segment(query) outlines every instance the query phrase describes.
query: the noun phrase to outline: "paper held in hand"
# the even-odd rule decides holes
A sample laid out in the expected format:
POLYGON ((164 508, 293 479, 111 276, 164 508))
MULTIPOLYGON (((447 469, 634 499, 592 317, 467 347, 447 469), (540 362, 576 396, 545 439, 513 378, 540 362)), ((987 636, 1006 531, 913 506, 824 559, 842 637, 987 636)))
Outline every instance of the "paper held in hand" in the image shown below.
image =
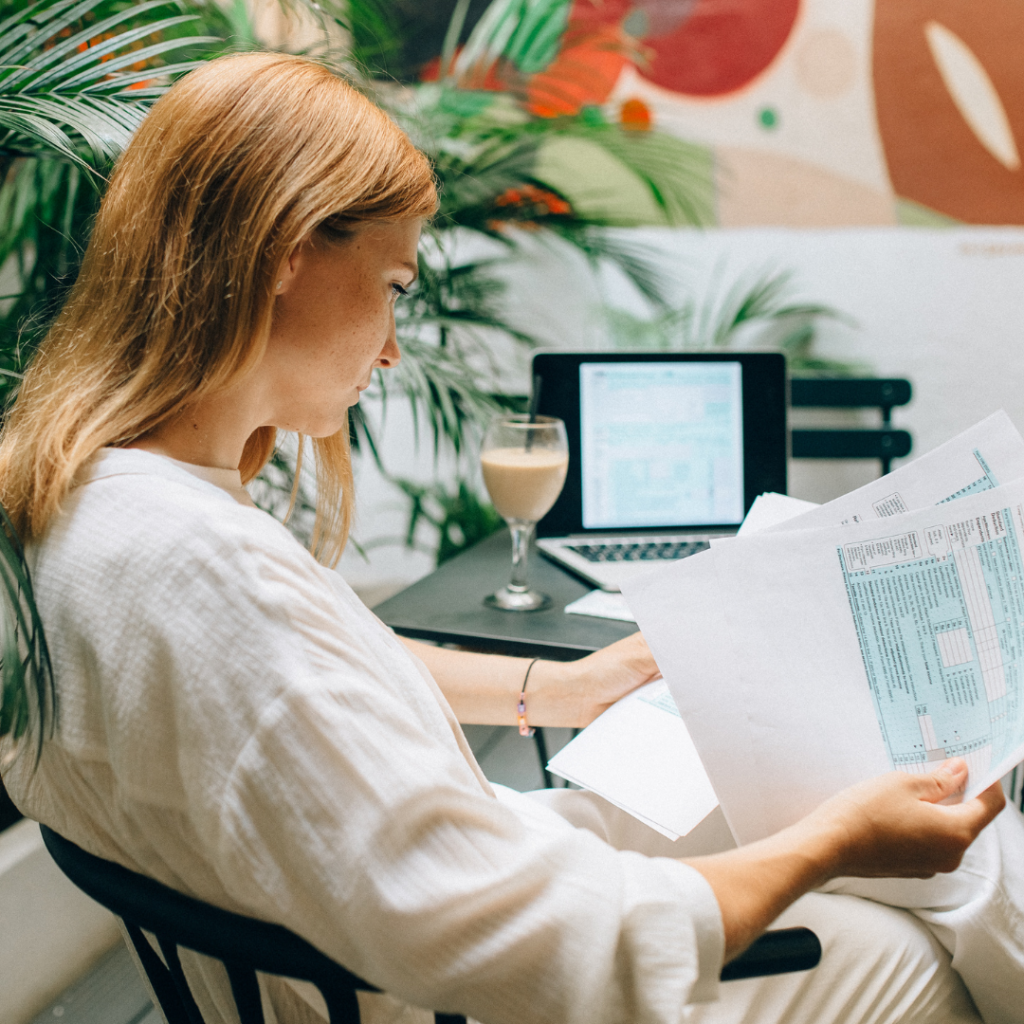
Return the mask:
POLYGON ((719 804, 677 708, 662 679, 643 686, 616 703, 550 760, 550 771, 591 790, 673 840, 688 833, 719 804))
POLYGON ((1024 757, 1024 441, 1001 412, 909 465, 849 495, 789 519, 784 497, 760 499, 740 537, 713 544, 711 550, 653 572, 622 588, 668 684, 738 842, 750 842, 785 827, 848 784, 891 770, 928 771, 948 756, 964 756, 970 767, 968 795, 974 795, 1024 757))
MULTIPOLYGON (((888 769, 892 762, 879 724, 898 717, 918 767, 932 766, 940 753, 968 753, 975 789, 981 780, 985 722, 995 721, 1004 746, 1012 747, 1013 728, 998 726, 1013 700, 1020 715, 1020 668, 1013 653, 1003 664, 1008 696, 990 703, 984 680, 997 680, 985 634, 970 575, 958 601, 961 627, 906 596, 928 592, 943 575, 960 580, 960 564, 980 565, 1016 541, 957 530, 957 544, 941 554, 899 539, 915 529, 893 529, 892 517, 914 508, 926 509, 928 524, 939 524, 935 511, 957 523, 980 513, 943 503, 980 493, 999 505, 998 484, 1024 477, 1024 442, 1004 413, 997 413, 929 454, 860 489, 820 507, 780 495, 762 495, 751 510, 719 577, 718 544, 710 551, 650 574, 626 591, 686 721, 667 714, 658 683, 637 692, 611 708, 551 761, 552 771, 598 793, 671 838, 689 833, 713 807, 711 782, 737 838, 747 842, 786 824, 845 784, 888 769), (953 741, 938 733, 948 714, 981 723, 982 735, 953 741), (887 601, 855 619, 849 594, 859 591, 888 593, 887 601), (810 539, 746 546, 746 539, 761 530, 771 537, 806 529, 810 539), (938 717, 916 699, 933 686, 944 687, 938 717), (820 527, 869 524, 856 539, 844 528, 825 542, 820 527), (930 659, 891 661, 910 643, 910 650, 931 650, 930 659), (868 676, 868 666, 894 665, 900 673, 891 685, 888 674, 868 676), (823 579, 830 580, 830 602, 815 604, 823 579), (883 564, 882 558, 903 552, 912 557, 883 564), (884 691, 885 717, 875 713, 879 694, 884 691), (875 647, 865 628, 881 628, 875 647), (973 706, 963 680, 972 679, 973 706)), ((1017 628, 993 618, 998 643, 1012 642, 1017 628)))

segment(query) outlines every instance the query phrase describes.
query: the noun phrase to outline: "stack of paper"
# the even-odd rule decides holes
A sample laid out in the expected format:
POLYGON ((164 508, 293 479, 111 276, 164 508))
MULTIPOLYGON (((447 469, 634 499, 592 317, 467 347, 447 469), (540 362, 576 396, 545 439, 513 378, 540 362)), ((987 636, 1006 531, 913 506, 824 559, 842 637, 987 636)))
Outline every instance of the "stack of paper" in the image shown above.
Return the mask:
POLYGON ((736 541, 716 542, 710 551, 655 571, 624 589, 684 718, 672 714, 665 683, 650 684, 619 702, 558 754, 549 765, 554 772, 599 794, 671 838, 687 834, 714 808, 717 797, 739 842, 751 841, 788 824, 843 786, 890 769, 927 770, 947 754, 965 756, 971 768, 970 793, 978 791, 1024 756, 1024 483, 1009 484, 1024 478, 1024 441, 1001 412, 922 458, 836 501, 820 507, 780 495, 763 495, 753 506, 736 541))
POLYGON ((807 511, 778 496, 760 499, 739 538, 714 543, 709 551, 650 573, 622 589, 646 636, 738 841, 747 842, 775 832, 850 783, 890 770, 927 771, 947 756, 964 756, 971 768, 968 796, 985 788, 1024 756, 1024 441, 1001 412, 919 460, 835 502, 807 511))
POLYGON ((672 840, 688 833, 719 804, 696 750, 663 679, 644 686, 616 703, 550 760, 550 771, 600 795, 672 840))

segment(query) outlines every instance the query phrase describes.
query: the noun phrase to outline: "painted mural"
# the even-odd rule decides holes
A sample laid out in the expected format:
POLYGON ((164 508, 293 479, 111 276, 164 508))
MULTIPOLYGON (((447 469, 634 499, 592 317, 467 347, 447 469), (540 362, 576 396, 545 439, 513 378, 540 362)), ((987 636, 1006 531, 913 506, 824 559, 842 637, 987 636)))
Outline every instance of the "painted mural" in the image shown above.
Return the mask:
POLYGON ((773 225, 816 226, 964 223, 979 224, 1024 224, 1024 175, 1019 148, 1024 142, 1024 2, 1003 0, 576 0, 559 59, 529 83, 530 102, 537 112, 555 114, 595 103, 617 112, 624 126, 642 129, 652 124, 708 147, 714 157, 717 219, 721 226, 773 225))

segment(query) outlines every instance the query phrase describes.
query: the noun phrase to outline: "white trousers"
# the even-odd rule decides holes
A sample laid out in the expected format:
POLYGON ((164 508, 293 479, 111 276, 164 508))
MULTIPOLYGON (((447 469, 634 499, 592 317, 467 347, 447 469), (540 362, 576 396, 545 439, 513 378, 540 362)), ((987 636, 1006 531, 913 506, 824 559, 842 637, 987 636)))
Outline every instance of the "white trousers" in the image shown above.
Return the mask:
MULTIPOLYGON (((719 1002, 691 1007, 687 1020, 693 1024, 919 1024, 926 1022, 1004 1024, 1024 1024, 1024 818, 1009 805, 972 845, 958 871, 925 881, 840 879, 798 900, 772 927, 808 926, 818 935, 823 947, 822 963, 812 971, 723 984, 719 1002)), ((722 815, 717 810, 688 836, 672 843, 592 793, 566 790, 547 790, 529 794, 575 825, 592 831, 616 847, 658 856, 687 857, 722 851, 735 846, 722 815)))
MULTIPOLYGON (((795 902, 772 927, 807 926, 816 933, 823 947, 821 963, 814 970, 722 984, 719 1001, 688 1007, 683 1016, 691 1024, 1024 1024, 1024 817, 1008 806, 972 846, 958 871, 926 881, 839 879, 795 902)), ((524 799, 544 805, 571 824, 592 831, 615 847, 654 856, 687 857, 719 852, 735 846, 720 810, 715 812, 688 836, 673 843, 592 793, 572 790, 545 790, 523 795, 495 786, 499 799, 522 806, 524 799)), ((323 1024, 326 1013, 318 992, 305 984, 266 979, 264 992, 268 1021, 284 1024, 323 1024)), ((375 1024, 431 1024, 432 1015, 385 995, 360 995, 364 1022, 375 1024)), ((222 967, 183 954, 187 974, 202 973, 208 994, 200 1003, 207 1020, 231 1021, 232 1013, 212 998, 219 989, 228 992, 222 967)))

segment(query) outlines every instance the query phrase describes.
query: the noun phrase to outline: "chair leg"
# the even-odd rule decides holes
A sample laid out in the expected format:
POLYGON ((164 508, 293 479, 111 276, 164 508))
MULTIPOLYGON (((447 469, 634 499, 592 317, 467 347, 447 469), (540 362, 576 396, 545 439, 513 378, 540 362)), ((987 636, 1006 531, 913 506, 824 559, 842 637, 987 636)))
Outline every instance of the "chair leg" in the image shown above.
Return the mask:
MULTIPOLYGON (((328 982, 317 982, 317 986, 327 1005, 329 1024, 361 1024, 359 1005, 356 990, 346 985, 333 985, 328 982)), ((377 990, 368 988, 371 992, 377 990)))
POLYGON ((183 1004, 171 974, 139 928, 128 921, 123 921, 127 932, 162 1012, 169 1024, 195 1024, 185 1004, 183 1004))
POLYGON ((822 948, 817 935, 805 926, 770 931, 762 935, 741 955, 724 966, 720 973, 720 980, 727 981, 809 970, 817 966, 821 960, 822 948))
POLYGON ((224 960, 224 965, 228 975, 239 1018, 241 1024, 265 1024, 265 1020, 256 972, 250 968, 241 966, 224 960))
POLYGON ((191 991, 181 965, 177 947, 173 942, 165 941, 163 937, 157 936, 160 948, 181 1002, 185 1009, 192 1024, 205 1024, 191 991))
POLYGON ((547 767, 549 758, 547 752, 546 744, 543 732, 543 728, 539 727, 534 730, 534 739, 544 783, 544 788, 553 788, 553 778, 547 767))

